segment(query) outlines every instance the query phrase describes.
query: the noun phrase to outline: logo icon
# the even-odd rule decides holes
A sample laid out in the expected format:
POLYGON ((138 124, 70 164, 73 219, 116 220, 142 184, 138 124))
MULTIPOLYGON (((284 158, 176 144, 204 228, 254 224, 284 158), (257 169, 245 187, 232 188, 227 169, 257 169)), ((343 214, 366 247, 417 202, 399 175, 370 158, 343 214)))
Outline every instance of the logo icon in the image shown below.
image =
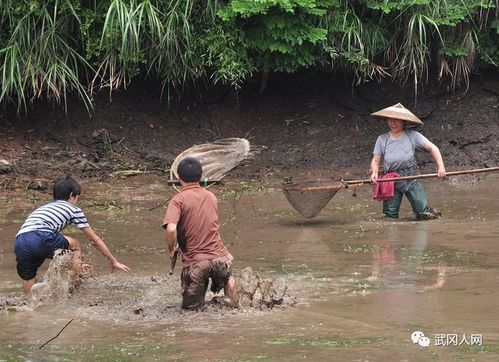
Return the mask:
POLYGON ((411 339, 414 344, 418 343, 417 344, 422 347, 428 347, 430 344, 430 339, 427 337, 425 337, 424 333, 420 331, 414 331, 411 335, 411 339))

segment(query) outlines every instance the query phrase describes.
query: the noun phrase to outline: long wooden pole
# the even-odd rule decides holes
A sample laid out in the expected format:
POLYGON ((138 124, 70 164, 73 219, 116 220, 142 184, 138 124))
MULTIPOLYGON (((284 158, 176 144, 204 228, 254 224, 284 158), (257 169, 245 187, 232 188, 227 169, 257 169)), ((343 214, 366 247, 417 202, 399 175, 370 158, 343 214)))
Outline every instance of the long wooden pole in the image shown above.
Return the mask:
MULTIPOLYGON (((438 177, 439 174, 433 173, 431 174, 426 174, 405 176, 401 176, 392 178, 388 178, 378 179, 378 182, 383 182, 398 181, 407 180, 420 179, 433 178, 438 177)), ((499 167, 492 167, 490 168, 486 168, 476 169, 457 171, 451 171, 446 173, 446 177, 459 175, 479 173, 499 171, 499 167)), ((344 181, 348 184, 353 183, 374 183, 370 179, 368 180, 360 180, 344 181)))
MULTIPOLYGON (((369 179, 362 179, 360 180, 346 180, 338 182, 334 185, 315 186, 303 187, 295 187, 291 186, 287 187, 282 188, 289 191, 306 191, 331 190, 336 189, 347 188, 350 186, 368 184, 373 184, 373 181, 369 179)), ((433 178, 438 177, 438 174, 435 173, 431 174, 423 174, 419 175, 403 176, 391 178, 386 178, 380 179, 376 182, 386 182, 408 180, 420 179, 433 178)), ((499 171, 499 167, 493 167, 489 168, 475 169, 467 170, 446 172, 446 176, 454 176, 459 175, 470 174, 499 171)))

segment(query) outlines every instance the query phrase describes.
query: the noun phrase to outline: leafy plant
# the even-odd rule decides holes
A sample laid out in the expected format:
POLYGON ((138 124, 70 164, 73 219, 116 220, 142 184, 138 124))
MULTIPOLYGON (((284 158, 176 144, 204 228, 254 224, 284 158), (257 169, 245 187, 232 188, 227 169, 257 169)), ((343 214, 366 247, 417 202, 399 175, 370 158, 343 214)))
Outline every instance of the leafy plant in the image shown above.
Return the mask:
POLYGON ((221 23, 216 23, 211 28, 204 30, 204 33, 199 37, 198 48, 197 50, 200 54, 205 69, 209 74, 214 84, 220 83, 224 85, 228 85, 237 90, 243 86, 245 80, 250 77, 255 67, 248 54, 249 49, 249 45, 245 43, 244 35, 238 28, 226 26, 224 28, 221 23))
POLYGON ((258 69, 266 71, 294 72, 303 68, 307 68, 316 64, 320 61, 321 50, 327 34, 326 28, 320 24, 321 17, 325 15, 327 1, 315 0, 264 0, 258 1, 230 0, 226 6, 220 10, 219 14, 221 18, 229 24, 235 24, 241 28, 245 35, 250 52, 258 69))
POLYGON ((356 84, 374 78, 390 77, 400 82, 413 84, 415 92, 426 82, 433 69, 441 81, 449 81, 452 89, 469 84, 469 78, 476 68, 482 66, 498 67, 499 61, 499 0, 189 0, 103 0, 99 1, 63 0, 0 0, 0 102, 17 104, 19 111, 26 110, 30 103, 41 98, 67 106, 68 97, 75 95, 91 110, 93 93, 105 87, 110 95, 118 89, 125 88, 132 79, 150 77, 159 81, 167 98, 183 96, 185 89, 220 86, 235 89, 243 88, 247 79, 257 70, 266 75, 271 71, 293 73, 303 69, 335 70, 349 75, 356 84))
POLYGON ((6 1, 1 4, 0 28, 4 30, 0 46, 0 68, 1 80, 0 101, 11 101, 17 103, 18 107, 25 107, 27 103, 44 96, 48 99, 66 103, 68 93, 75 93, 80 97, 87 107, 91 108, 91 102, 89 96, 80 80, 91 69, 88 63, 75 48, 81 40, 81 35, 77 30, 80 23, 80 19, 71 1, 63 0, 57 0, 49 2, 34 2, 6 1))

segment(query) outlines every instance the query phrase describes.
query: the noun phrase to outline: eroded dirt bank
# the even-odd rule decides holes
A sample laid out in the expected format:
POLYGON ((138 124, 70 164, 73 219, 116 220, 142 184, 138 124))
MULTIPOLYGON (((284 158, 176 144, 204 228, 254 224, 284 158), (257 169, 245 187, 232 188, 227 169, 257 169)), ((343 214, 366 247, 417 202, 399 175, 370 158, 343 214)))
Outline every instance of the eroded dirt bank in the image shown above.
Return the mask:
MULTIPOLYGON (((0 117, 0 158, 9 164, 2 166, 0 180, 3 187, 24 186, 35 179, 50 180, 67 171, 80 177, 105 177, 114 171, 136 169, 161 172, 167 169, 177 154, 192 145, 227 137, 247 137, 260 151, 252 163, 237 171, 240 177, 263 178, 279 169, 293 169, 322 168, 333 174, 342 170, 356 170, 360 172, 367 169, 376 137, 387 129, 385 123, 368 116, 371 112, 400 101, 421 117, 425 123, 421 131, 440 147, 448 168, 496 166, 499 160, 499 74, 495 73, 474 76, 468 91, 460 90, 450 94, 441 86, 429 86, 418 94, 416 106, 412 87, 401 88, 395 84, 371 82, 353 89, 341 82, 333 82, 308 75, 291 81, 277 77, 273 78, 266 93, 257 97, 249 91, 242 92, 237 96, 230 94, 216 103, 193 102, 169 106, 158 101, 158 92, 154 87, 146 85, 133 85, 125 92, 114 94, 111 103, 106 93, 100 94, 90 118, 86 110, 76 103, 69 105, 67 114, 60 110, 52 110, 46 106, 37 106, 21 121, 11 114, 3 113, 0 117)), ((424 172, 434 172, 432 160, 426 155, 420 155, 424 172)))

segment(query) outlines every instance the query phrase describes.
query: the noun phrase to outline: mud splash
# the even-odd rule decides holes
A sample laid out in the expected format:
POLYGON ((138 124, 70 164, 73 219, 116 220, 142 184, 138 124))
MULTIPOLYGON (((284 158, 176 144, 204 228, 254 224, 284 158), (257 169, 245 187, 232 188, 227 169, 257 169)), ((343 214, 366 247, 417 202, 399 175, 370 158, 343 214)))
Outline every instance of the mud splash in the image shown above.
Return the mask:
MULTIPOLYGON (((58 315, 120 325, 147 325, 153 323, 157 325, 178 323, 187 312, 180 309, 180 283, 178 276, 156 275, 150 277, 105 275, 101 276, 91 276, 79 281, 74 288, 74 272, 71 252, 57 251, 44 276, 43 281, 34 285, 32 295, 26 299, 4 294, 0 303, 0 311, 11 311, 34 310, 43 306, 61 309, 58 315), (64 313, 65 309, 71 313, 64 313)), ((290 295, 288 282, 281 278, 264 277, 261 273, 257 273, 247 266, 236 278, 242 310, 234 309, 228 306, 222 291, 218 295, 208 291, 206 298, 207 304, 198 312, 205 312, 208 318, 229 312, 233 314, 250 313, 259 313, 296 304, 298 299, 290 295)))
MULTIPOLYGON (((157 275, 149 277, 120 277, 109 275, 94 278, 76 289, 64 303, 65 307, 69 307, 73 312, 75 316, 91 320, 119 324, 140 324, 144 325, 152 323, 157 325, 179 323, 183 315, 193 312, 183 311, 180 307, 181 296, 178 276, 157 275)), ((228 307, 224 299, 223 290, 220 294, 207 293, 205 307, 200 311, 206 314, 205 318, 217 317, 228 312, 233 314, 265 312, 277 307, 283 307, 296 304, 296 299, 289 294, 289 286, 287 281, 269 277, 264 277, 247 267, 236 277, 241 303, 243 309, 239 310, 228 307)))
POLYGON ((59 249, 55 251, 53 259, 50 262, 48 269, 45 274, 42 282, 34 284, 31 290, 31 295, 29 299, 29 305, 33 310, 45 304, 64 304, 69 295, 70 288, 74 288, 75 284, 79 283, 76 279, 76 273, 73 262, 73 253, 67 250, 59 249))
POLYGON ((282 305, 292 305, 296 304, 296 299, 288 294, 288 285, 282 280, 278 281, 271 278, 266 278, 255 272, 249 267, 242 270, 241 275, 237 279, 239 299, 242 306, 260 309, 269 308, 282 305))
POLYGON ((20 296, 19 293, 12 294, 8 293, 4 293, 0 299, 0 312, 33 311, 44 305, 51 304, 63 305, 68 298, 70 290, 74 288, 76 279, 73 261, 73 252, 66 250, 59 249, 55 251, 53 259, 50 262, 47 270, 44 275, 43 280, 34 284, 31 289, 31 294, 28 296, 20 296))

